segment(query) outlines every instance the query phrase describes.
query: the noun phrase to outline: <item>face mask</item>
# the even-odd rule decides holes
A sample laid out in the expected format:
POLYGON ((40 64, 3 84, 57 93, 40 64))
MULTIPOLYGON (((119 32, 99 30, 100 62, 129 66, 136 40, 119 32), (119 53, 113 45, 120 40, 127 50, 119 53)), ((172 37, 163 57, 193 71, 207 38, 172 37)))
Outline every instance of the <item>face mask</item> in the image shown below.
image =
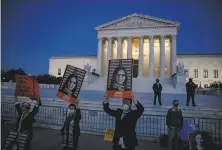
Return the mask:
POLYGON ((75 110, 73 109, 68 109, 67 112, 68 115, 74 114, 75 112, 75 110))
POLYGON ((123 110, 125 111, 129 110, 129 106, 127 104, 123 104, 123 110))
POLYGON ((178 107, 178 104, 175 104, 174 107, 178 107))

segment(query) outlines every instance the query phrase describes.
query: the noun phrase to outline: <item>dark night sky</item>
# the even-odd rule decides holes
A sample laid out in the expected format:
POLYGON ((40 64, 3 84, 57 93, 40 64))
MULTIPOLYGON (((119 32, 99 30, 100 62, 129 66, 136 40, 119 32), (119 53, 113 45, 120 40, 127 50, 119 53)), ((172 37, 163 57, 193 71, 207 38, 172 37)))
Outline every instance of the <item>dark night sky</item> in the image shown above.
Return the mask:
POLYGON ((28 73, 34 74, 47 73, 49 64, 49 57, 54 56, 89 54, 97 54, 97 34, 94 27, 133 13, 139 13, 152 16, 179 22, 181 23, 178 34, 177 49, 177 53, 222 53, 222 1, 218 0, 194 0, 182 0, 178 2, 178 0, 114 0, 106 2, 108 0, 80 0, 48 0, 2 0, 2 59, 2 69, 22 68, 28 73))

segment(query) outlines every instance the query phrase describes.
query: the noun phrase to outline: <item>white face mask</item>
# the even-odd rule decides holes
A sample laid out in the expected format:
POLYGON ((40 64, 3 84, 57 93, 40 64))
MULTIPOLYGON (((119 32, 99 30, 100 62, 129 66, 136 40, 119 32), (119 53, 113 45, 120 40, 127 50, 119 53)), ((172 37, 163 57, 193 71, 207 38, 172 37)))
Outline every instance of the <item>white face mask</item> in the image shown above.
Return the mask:
POLYGON ((129 106, 127 104, 123 104, 123 110, 125 111, 129 110, 129 106))
POLYGON ((73 109, 68 109, 67 112, 68 115, 74 114, 75 112, 75 110, 73 109))

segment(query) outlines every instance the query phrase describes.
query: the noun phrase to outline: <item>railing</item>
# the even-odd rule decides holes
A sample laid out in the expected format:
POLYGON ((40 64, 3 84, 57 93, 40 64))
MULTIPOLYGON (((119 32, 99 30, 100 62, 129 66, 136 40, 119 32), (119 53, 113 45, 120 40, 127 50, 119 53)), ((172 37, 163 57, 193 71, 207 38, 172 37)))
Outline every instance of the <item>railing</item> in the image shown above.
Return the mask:
MULTIPOLYGON (((103 134, 106 128, 115 128, 115 119, 102 111, 81 109, 82 118, 80 124, 81 131, 97 133, 103 134)), ((166 117, 159 115, 142 115, 139 119, 137 123, 136 130, 138 136, 145 137, 149 137, 158 138, 162 134, 167 134, 168 129, 166 123, 166 117)), ((40 107, 38 114, 35 117, 37 123, 43 125, 48 125, 59 126, 59 127, 63 125, 66 115, 66 108, 63 107, 49 106, 44 105, 40 107)), ((189 123, 197 126, 199 130, 211 131, 214 143, 221 143, 221 130, 222 120, 209 118, 199 118, 196 120, 191 117, 185 117, 184 119, 188 121, 189 123)), ((5 102, 1 103, 2 119, 9 122, 15 122, 16 118, 16 111, 13 103, 8 103, 5 102)))

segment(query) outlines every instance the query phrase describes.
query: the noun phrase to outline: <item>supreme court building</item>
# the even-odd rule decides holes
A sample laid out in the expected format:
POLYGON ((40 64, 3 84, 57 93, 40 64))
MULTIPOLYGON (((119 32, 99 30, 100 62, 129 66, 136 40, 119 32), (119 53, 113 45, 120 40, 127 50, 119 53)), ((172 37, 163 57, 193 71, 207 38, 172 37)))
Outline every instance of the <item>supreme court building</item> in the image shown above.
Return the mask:
POLYGON ((106 76, 107 72, 108 60, 113 59, 122 59, 133 58, 135 67, 134 68, 134 77, 155 77, 160 76, 160 78, 169 78, 172 74, 176 73, 176 52, 177 32, 179 27, 179 23, 167 20, 152 17, 139 14, 133 14, 119 19, 100 26, 96 27, 98 34, 98 48, 97 63, 96 72, 102 76, 106 76))
POLYGON ((98 73, 102 77, 106 77, 108 68, 108 60, 113 59, 121 59, 134 58, 133 72, 134 78, 151 78, 170 79, 173 74, 177 72, 176 67, 179 62, 183 63, 187 78, 194 78, 194 82, 208 85, 215 81, 222 81, 222 66, 221 68, 222 60, 222 54, 211 54, 207 55, 199 54, 177 54, 177 47, 178 31, 180 24, 176 22, 135 13, 130 15, 96 27, 98 42, 98 50, 97 55, 67 56, 51 57, 49 63, 49 74, 57 76, 62 76, 65 70, 66 65, 69 64, 80 68, 84 68, 84 65, 89 64, 91 67, 91 71, 98 73))

